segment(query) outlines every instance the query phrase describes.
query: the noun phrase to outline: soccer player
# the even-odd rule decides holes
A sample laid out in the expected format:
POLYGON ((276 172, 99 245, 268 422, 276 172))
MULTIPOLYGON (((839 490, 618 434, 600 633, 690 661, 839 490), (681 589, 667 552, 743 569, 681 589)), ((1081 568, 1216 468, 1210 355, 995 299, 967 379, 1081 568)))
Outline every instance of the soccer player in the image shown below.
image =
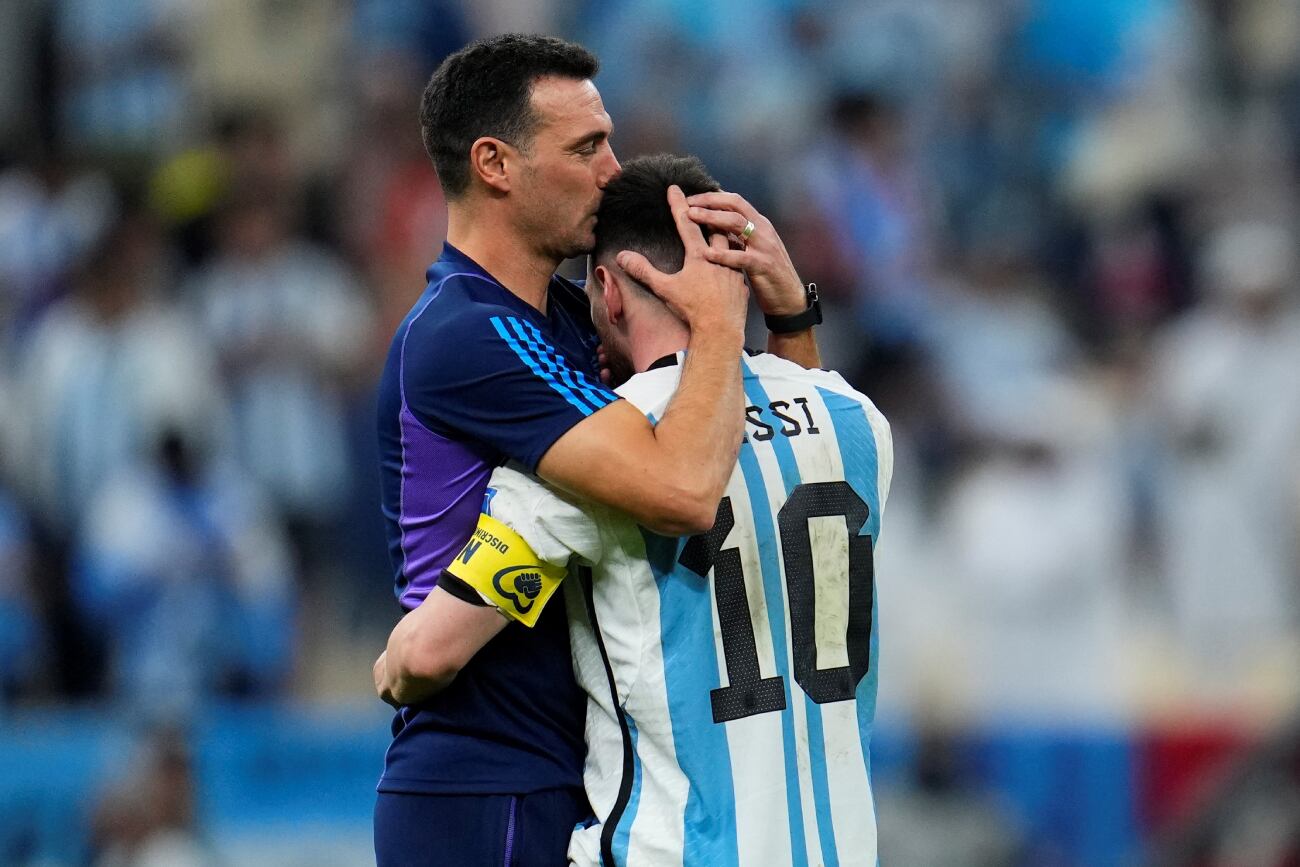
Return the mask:
MULTIPOLYGON (((435 587, 438 577, 472 532, 492 467, 511 459, 558 487, 619 509, 662 533, 693 533, 711 526, 742 436, 743 399, 738 364, 747 296, 742 267, 765 314, 794 317, 808 305, 796 276, 773 256, 728 250, 725 238, 694 250, 679 273, 664 276, 637 254, 618 257, 693 328, 681 386, 656 426, 600 383, 596 357, 597 338, 582 289, 552 274, 562 259, 590 251, 603 189, 620 169, 609 143, 612 127, 593 82, 597 60, 580 46, 545 37, 507 35, 480 41, 449 57, 434 74, 421 99, 423 136, 448 200, 448 242, 428 273, 429 284, 394 336, 378 395, 383 504, 399 600, 412 614, 399 627, 417 650, 445 612, 437 603, 448 595, 435 587)), ((574 679, 564 613, 556 606, 533 627, 500 630, 439 696, 398 711, 375 806, 376 855, 381 865, 552 864, 563 860, 570 828, 590 814, 581 786, 583 697, 574 679)), ((669 195, 679 226, 701 237, 679 189, 669 195)), ((769 225, 745 221, 754 247, 773 243, 769 225)), ((702 203, 699 220, 738 220, 735 211, 702 203)), ((422 654, 392 657, 419 675, 422 654)), ((784 347, 793 356, 814 346, 806 335, 784 347)))
MULTIPOLYGON (((578 865, 876 865, 877 857, 868 747, 876 696, 878 647, 873 554, 892 471, 892 444, 888 424, 872 403, 835 373, 806 369, 769 354, 739 359, 743 372, 745 437, 711 529, 697 534, 658 534, 616 510, 559 492, 513 466, 496 469, 475 535, 443 575, 439 587, 480 608, 481 631, 446 629, 445 640, 470 644, 514 619, 530 625, 562 606, 568 611, 575 668, 587 696, 585 783, 599 824, 575 831, 568 857, 578 865)), ((691 328, 614 261, 617 250, 633 248, 665 272, 680 267, 703 238, 680 237, 661 196, 673 184, 707 202, 717 186, 695 159, 660 156, 631 160, 605 190, 587 283, 592 313, 613 369, 636 372, 617 392, 652 421, 663 416, 681 382, 691 328)), ((409 696, 444 686, 455 672, 447 669, 440 680, 391 679, 380 685, 409 696)))

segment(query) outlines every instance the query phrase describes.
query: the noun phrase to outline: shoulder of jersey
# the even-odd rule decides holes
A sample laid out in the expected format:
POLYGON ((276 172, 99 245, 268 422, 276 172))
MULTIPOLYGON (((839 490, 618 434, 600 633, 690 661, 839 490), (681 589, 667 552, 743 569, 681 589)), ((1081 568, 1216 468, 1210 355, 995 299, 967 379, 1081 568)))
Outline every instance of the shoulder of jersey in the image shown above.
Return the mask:
POLYGON ((682 367, 677 364, 646 371, 635 375, 614 390, 616 394, 625 399, 643 413, 657 413, 672 395, 680 378, 682 367))
POLYGON ((783 378, 799 384, 807 383, 821 389, 839 394, 863 404, 873 416, 878 417, 879 422, 888 430, 888 421, 871 399, 846 381, 841 374, 836 371, 818 368, 809 369, 769 353, 761 353, 746 359, 750 372, 762 378, 783 378))
MULTIPOLYGON (((852 387, 838 372, 816 368, 809 369, 769 353, 759 353, 745 358, 750 374, 768 378, 787 378, 844 394, 874 406, 870 399, 852 387)), ((673 365, 638 373, 614 391, 643 412, 653 412, 660 408, 676 387, 681 375, 682 365, 673 365)))
POLYGON ((751 374, 766 378, 790 378, 803 382, 811 383, 819 387, 850 394, 858 394, 837 371, 818 368, 809 369, 770 353, 765 352, 749 356, 744 360, 751 374))
POLYGON ((458 336, 462 337, 492 329, 491 318, 496 317, 517 317, 519 313, 496 300, 484 300, 473 296, 474 283, 494 285, 487 279, 475 274, 455 274, 443 279, 436 295, 419 303, 410 322, 411 330, 445 333, 450 337, 458 336))

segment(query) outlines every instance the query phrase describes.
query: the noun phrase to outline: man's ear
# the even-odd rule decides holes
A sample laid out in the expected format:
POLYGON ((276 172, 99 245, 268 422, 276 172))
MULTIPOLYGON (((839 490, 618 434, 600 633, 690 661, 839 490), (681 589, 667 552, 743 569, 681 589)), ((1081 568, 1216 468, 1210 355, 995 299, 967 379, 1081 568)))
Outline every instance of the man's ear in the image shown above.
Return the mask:
POLYGON ((470 156, 471 169, 487 186, 499 192, 505 193, 511 190, 511 176, 518 158, 518 153, 513 147, 501 140, 490 136, 484 136, 476 140, 471 147, 470 156))
POLYGON ((620 278, 612 269, 602 264, 596 266, 594 273, 595 278, 600 288, 606 317, 611 325, 616 325, 624 318, 624 288, 621 283, 620 278))

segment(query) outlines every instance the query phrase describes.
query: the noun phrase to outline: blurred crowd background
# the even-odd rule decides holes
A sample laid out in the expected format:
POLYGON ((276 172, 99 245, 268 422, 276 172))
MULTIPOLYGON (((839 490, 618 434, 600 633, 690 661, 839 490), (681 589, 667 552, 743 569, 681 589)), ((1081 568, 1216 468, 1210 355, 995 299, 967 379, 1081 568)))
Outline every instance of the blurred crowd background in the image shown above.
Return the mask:
POLYGON ((417 132, 417 95, 439 60, 474 37, 513 29, 565 35, 597 51, 616 153, 691 152, 771 217, 826 302, 823 353, 892 420, 898 461, 877 556, 883 664, 873 767, 886 865, 1300 864, 1300 2, 1285 0, 5 0, 0 31, 0 864, 361 864, 369 859, 369 816, 388 718, 369 690, 369 667, 396 615, 378 505, 373 390, 392 330, 420 292, 445 230, 445 203, 417 132))

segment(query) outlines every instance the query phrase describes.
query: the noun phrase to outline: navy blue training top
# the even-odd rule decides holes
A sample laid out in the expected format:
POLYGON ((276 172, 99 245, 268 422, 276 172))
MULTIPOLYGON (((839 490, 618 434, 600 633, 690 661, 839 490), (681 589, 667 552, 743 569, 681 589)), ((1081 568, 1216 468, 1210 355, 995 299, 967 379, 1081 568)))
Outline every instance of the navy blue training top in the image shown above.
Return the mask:
MULTIPOLYGON (((510 458, 532 470, 551 445, 572 426, 618 398, 598 381, 595 336, 585 295, 578 286, 557 276, 551 281, 545 315, 517 297, 465 255, 448 244, 428 272, 428 286, 395 333, 380 383, 378 399, 383 508, 398 600, 407 611, 419 605, 474 530, 492 469, 510 458)), ((523 793, 582 784, 585 700, 573 676, 564 607, 550 605, 532 630, 513 622, 484 647, 445 690, 426 703, 398 711, 379 791, 451 794, 523 793)))

